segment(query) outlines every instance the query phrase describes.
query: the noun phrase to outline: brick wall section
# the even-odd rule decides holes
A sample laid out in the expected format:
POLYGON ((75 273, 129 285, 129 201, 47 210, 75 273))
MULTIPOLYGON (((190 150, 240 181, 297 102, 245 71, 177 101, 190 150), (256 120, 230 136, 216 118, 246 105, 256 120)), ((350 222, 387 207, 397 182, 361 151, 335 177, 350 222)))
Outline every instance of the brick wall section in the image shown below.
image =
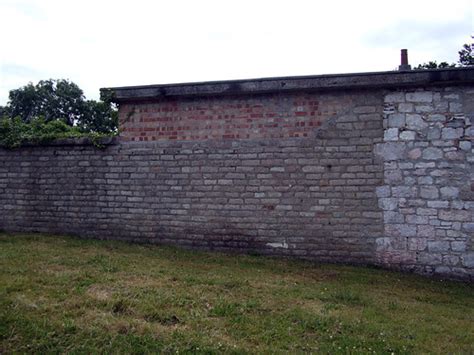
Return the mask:
MULTIPOLYGON (((149 103, 124 99, 120 107, 120 118, 123 131, 120 143, 100 150, 91 146, 31 147, 0 151, 0 230, 75 234, 88 237, 171 244, 217 250, 294 256, 322 261, 378 264, 389 267, 474 281, 474 186, 473 151, 474 89, 470 86, 448 87, 444 85, 389 90, 379 88, 342 90, 314 93, 294 92, 232 96, 161 98, 149 103)), ((444 72, 429 72, 428 77, 437 80, 444 72)), ((403 74, 404 81, 425 73, 403 74)), ((446 71, 446 75, 458 75, 459 71, 446 71)))
POLYGON ((377 151, 384 161, 385 176, 383 185, 377 188, 380 205, 384 212, 384 237, 377 240, 377 258, 380 263, 422 273, 433 273, 474 279, 474 157, 472 143, 474 139, 474 128, 472 124, 474 116, 474 89, 466 87, 448 88, 398 91, 385 95, 384 136, 385 143, 378 145, 377 151))
MULTIPOLYGON (((90 147, 63 147, 23 148, 10 151, 0 150, 0 228, 11 231, 34 231, 75 234, 91 237, 162 243, 229 251, 252 251, 275 255, 290 255, 318 260, 363 263, 374 263, 375 241, 383 232, 382 215, 375 192, 376 187, 383 183, 382 161, 375 161, 373 150, 383 135, 382 118, 383 100, 380 94, 361 92, 352 94, 313 94, 304 96, 306 102, 318 102, 321 111, 323 102, 332 107, 322 123, 307 130, 307 137, 268 139, 274 132, 285 131, 282 127, 257 127, 254 131, 263 137, 256 139, 227 139, 223 136, 199 140, 161 140, 154 142, 126 142, 100 150, 90 147)), ((286 115, 282 109, 275 115, 302 122, 293 114, 295 105, 303 96, 296 94, 283 99, 290 111, 286 115)), ((245 99, 222 98, 201 101, 207 107, 218 105, 230 106, 245 99)), ((135 113, 135 123, 148 116, 148 108, 135 113)), ((263 105, 268 100, 276 102, 274 97, 262 96, 263 105)), ((198 137, 205 138, 203 129, 197 132, 198 137)), ((288 132, 304 127, 292 125, 288 132)), ((180 111, 190 106, 186 101, 183 106, 180 111)))
POLYGON ((342 108, 348 108, 352 106, 353 95, 317 95, 300 93, 302 94, 278 94, 237 97, 231 98, 223 97, 209 98, 205 100, 198 98, 193 99, 165 100, 151 103, 125 104, 121 106, 120 115, 120 126, 122 130, 122 138, 126 141, 187 140, 228 139, 251 139, 308 137, 328 119, 340 114, 342 108))

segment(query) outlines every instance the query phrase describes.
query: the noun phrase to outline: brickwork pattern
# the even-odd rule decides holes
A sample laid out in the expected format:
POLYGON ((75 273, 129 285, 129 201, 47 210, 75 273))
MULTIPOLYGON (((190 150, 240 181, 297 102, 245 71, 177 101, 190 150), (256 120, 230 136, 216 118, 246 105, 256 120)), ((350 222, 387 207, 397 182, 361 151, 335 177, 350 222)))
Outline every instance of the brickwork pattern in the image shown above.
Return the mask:
POLYGON ((151 103, 127 104, 122 105, 120 112, 120 126, 122 130, 122 138, 127 141, 186 140, 231 139, 254 139, 307 137, 326 120, 331 118, 340 113, 341 107, 350 107, 353 96, 349 95, 314 95, 301 94, 263 95, 252 97, 218 98, 169 100, 151 103))
POLYGON ((394 92, 385 96, 384 135, 384 143, 377 146, 377 152, 384 161, 384 185, 377 188, 380 206, 384 212, 384 237, 377 240, 377 258, 380 263, 422 273, 434 273, 474 279, 474 156, 473 152, 474 128, 472 124, 474 116, 474 90, 469 88, 442 88, 430 90, 404 91, 394 92))
MULTIPOLYGON (((362 92, 357 94, 320 94, 306 95, 308 102, 340 102, 325 121, 310 130, 307 137, 279 139, 214 139, 187 141, 126 142, 100 150, 90 147, 67 147, 23 148, 12 151, 0 150, 0 229, 14 231, 32 231, 76 234, 89 237, 172 244, 225 251, 256 252, 273 255, 289 255, 318 260, 363 263, 374 263, 375 240, 383 233, 382 217, 375 191, 383 180, 382 163, 374 158, 374 144, 382 141, 382 96, 362 92)), ((222 103, 233 104, 236 99, 223 99, 222 103)), ((261 129, 259 134, 273 134, 270 127, 268 131, 261 129)), ((215 99, 208 103, 203 99, 202 105, 215 105, 215 99)))

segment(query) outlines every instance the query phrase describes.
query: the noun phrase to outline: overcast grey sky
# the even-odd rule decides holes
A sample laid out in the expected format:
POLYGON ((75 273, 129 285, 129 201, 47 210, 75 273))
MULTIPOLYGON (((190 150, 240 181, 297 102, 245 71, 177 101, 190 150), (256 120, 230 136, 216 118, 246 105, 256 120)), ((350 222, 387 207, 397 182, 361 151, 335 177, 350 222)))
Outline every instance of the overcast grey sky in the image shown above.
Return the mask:
POLYGON ((367 1, 245 0, 232 1, 218 0, 125 0, 0 0, 0 106, 7 102, 9 90, 43 79, 70 79, 81 87, 88 98, 98 99, 100 87, 264 77, 394 70, 399 64, 399 49, 408 48, 411 65, 431 60, 454 62, 458 59, 457 52, 474 32, 473 16, 474 0, 367 1))

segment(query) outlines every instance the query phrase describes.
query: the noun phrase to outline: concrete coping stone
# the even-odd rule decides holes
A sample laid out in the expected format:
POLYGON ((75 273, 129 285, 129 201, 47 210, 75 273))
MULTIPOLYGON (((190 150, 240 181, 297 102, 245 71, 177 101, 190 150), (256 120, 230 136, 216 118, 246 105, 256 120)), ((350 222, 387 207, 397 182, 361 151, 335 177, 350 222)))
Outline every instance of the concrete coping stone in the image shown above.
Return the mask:
POLYGON ((255 79, 234 80, 154 85, 102 88, 101 92, 111 92, 114 102, 119 103, 142 101, 151 101, 169 98, 204 96, 243 95, 290 92, 295 91, 329 91, 367 89, 393 89, 411 87, 444 86, 453 86, 474 83, 474 68, 470 67, 458 68, 423 70, 375 72, 363 73, 281 77, 275 77, 255 79))

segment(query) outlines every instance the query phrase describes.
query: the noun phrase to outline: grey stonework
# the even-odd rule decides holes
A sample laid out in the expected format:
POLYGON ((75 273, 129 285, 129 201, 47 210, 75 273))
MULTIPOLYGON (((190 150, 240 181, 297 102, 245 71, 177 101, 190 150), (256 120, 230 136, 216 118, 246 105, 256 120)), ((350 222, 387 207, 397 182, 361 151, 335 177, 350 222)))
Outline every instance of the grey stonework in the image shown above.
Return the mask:
MULTIPOLYGON (((25 147, 12 150, 0 149, 0 230, 72 234, 87 237, 179 245, 191 248, 291 256, 321 261, 371 264, 474 281, 474 210, 473 151, 474 89, 467 87, 390 90, 381 88, 329 93, 333 114, 308 136, 282 139, 246 139, 138 142, 134 143, 119 142, 102 150, 86 145, 68 146, 25 147)), ((312 93, 316 99, 322 93, 312 93)), ((259 96, 250 96, 255 102, 259 96)))
POLYGON ((397 141, 396 146, 398 152, 408 151, 407 155, 393 153, 395 143, 387 142, 376 148, 375 152, 384 162, 385 171, 398 171, 400 178, 394 179, 385 174, 384 187, 377 189, 380 207, 384 210, 385 235, 377 242, 377 259, 380 264, 423 273, 437 273, 463 279, 474 279, 474 271, 472 259, 474 247, 474 232, 472 228, 474 220, 474 179, 472 139, 472 124, 474 116, 474 109, 472 102, 474 90, 468 87, 450 87, 412 91, 407 90, 390 93, 385 96, 385 104, 392 104, 392 110, 384 115, 385 136, 390 136, 390 141, 397 141), (400 133, 398 139, 389 132, 395 124, 400 133), (406 239, 402 244, 400 238, 406 239))
POLYGON ((170 141, 122 143, 100 150, 90 146, 70 147, 28 147, 11 150, 0 150, 0 230, 75 234, 88 237, 171 244, 205 249, 293 256, 330 262, 374 263, 375 240, 383 234, 382 214, 377 203, 376 187, 382 185, 383 165, 374 159, 373 145, 382 141, 382 96, 362 93, 353 95, 350 104, 337 105, 338 94, 334 95, 334 108, 339 111, 310 137, 285 139, 170 141), (354 122, 346 122, 349 112, 354 122))

